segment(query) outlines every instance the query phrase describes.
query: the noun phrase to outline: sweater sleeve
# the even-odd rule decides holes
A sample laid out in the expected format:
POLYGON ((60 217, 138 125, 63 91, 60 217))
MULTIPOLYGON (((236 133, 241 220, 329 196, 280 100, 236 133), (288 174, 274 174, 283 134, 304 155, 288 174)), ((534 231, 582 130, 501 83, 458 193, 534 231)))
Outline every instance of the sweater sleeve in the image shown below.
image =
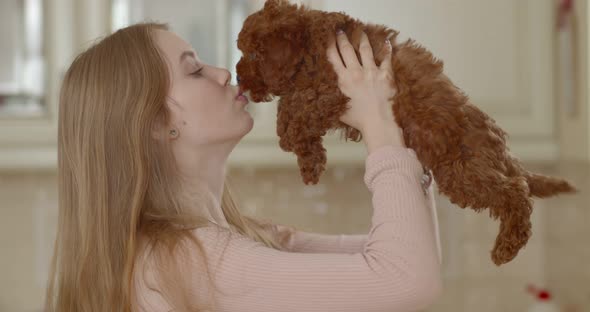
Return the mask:
POLYGON ((369 235, 363 234, 328 234, 313 232, 309 232, 297 229, 295 226, 283 224, 275 223, 268 219, 258 219, 257 221, 263 225, 266 229, 272 233, 285 251, 291 252, 314 253, 353 253, 362 252, 362 251, 369 235))
MULTIPOLYGON (((326 234, 299 230, 293 226, 275 223, 271 225, 275 234, 283 244, 286 250, 293 252, 324 253, 355 253, 362 252, 366 243, 368 238, 368 234, 326 234)), ((439 224, 436 203, 434 199, 433 186, 432 182, 426 190, 428 201, 429 211, 434 229, 435 239, 439 263, 442 264, 442 251, 440 239, 439 224)))
POLYGON ((358 253, 362 252, 366 243, 368 238, 368 234, 326 234, 313 232, 309 232, 298 230, 293 227, 284 225, 277 224, 276 227, 279 237, 283 233, 288 233, 284 245, 285 249, 291 252, 314 253, 358 253))
MULTIPOLYGON (((203 245, 216 289, 215 295, 216 311, 266 312, 285 311, 352 312, 417 311, 430 306, 442 292, 442 282, 433 227, 428 212, 427 198, 421 187, 422 167, 413 150, 401 147, 383 146, 367 156, 364 180, 372 195, 373 212, 370 231, 361 252, 352 253, 304 253, 275 250, 241 235, 214 227, 198 228, 195 234, 203 245)), ((195 277, 191 287, 197 296, 205 289, 201 276, 202 265, 199 253, 188 263, 187 272, 195 277)))

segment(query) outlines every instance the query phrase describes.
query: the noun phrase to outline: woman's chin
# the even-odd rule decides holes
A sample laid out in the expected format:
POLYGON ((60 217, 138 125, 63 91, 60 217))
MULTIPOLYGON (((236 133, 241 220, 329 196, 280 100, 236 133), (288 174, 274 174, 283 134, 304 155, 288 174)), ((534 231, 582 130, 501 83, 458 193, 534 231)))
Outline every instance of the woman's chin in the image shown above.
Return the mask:
POLYGON ((244 110, 244 114, 248 115, 245 117, 247 120, 247 126, 245 127, 246 129, 246 133, 250 132, 253 129, 254 125, 254 120, 250 113, 246 110, 244 110))
POLYGON ((237 109, 241 115, 245 115, 249 118, 252 119, 252 113, 248 105, 245 105, 245 106, 237 108, 237 109))

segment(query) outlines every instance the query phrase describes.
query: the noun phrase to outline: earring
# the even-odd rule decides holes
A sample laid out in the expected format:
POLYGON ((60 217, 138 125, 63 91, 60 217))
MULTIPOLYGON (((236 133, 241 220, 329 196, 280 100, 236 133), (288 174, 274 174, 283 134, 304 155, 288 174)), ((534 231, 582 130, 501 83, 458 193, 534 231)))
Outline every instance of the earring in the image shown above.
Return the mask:
POLYGON ((175 129, 171 129, 169 132, 171 137, 175 138, 176 136, 177 138, 178 133, 179 132, 175 129))

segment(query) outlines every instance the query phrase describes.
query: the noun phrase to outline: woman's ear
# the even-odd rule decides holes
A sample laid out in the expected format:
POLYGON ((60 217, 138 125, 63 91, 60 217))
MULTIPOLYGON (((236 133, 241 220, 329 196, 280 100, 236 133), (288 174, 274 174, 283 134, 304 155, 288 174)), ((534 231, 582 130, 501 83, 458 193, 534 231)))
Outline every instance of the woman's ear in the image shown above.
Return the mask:
POLYGON ((155 122, 151 130, 151 136, 154 140, 159 141, 166 139, 166 135, 165 137, 166 132, 164 127, 158 122, 155 122))
POLYGON ((173 139, 177 138, 179 134, 179 128, 172 124, 167 124, 162 121, 161 118, 157 118, 154 122, 152 126, 151 133, 151 137, 157 141, 173 139))

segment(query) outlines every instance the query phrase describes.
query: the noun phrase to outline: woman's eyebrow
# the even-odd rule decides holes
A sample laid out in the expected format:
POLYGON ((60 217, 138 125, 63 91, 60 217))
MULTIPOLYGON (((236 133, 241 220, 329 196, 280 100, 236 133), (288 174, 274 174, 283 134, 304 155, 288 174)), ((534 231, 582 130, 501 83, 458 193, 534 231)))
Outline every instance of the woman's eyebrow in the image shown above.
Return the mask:
POLYGON ((192 56, 195 60, 196 58, 195 53, 192 51, 187 51, 189 50, 182 52, 181 56, 180 54, 179 62, 182 63, 183 59, 186 57, 192 56))

